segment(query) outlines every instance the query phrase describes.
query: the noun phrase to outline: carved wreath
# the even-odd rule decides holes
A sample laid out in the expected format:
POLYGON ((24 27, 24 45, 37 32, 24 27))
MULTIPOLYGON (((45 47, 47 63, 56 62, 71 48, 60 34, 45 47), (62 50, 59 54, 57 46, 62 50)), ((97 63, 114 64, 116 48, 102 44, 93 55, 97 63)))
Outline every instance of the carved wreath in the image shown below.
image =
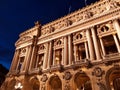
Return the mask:
POLYGON ((64 73, 66 74, 62 77, 66 80, 69 80, 72 76, 70 72, 69 71, 64 73))
POLYGON ((46 74, 44 74, 41 79, 42 82, 46 82, 48 78, 46 74))
POLYGON ((92 73, 94 75, 97 77, 101 77, 102 76, 104 72, 100 67, 96 67, 92 73))

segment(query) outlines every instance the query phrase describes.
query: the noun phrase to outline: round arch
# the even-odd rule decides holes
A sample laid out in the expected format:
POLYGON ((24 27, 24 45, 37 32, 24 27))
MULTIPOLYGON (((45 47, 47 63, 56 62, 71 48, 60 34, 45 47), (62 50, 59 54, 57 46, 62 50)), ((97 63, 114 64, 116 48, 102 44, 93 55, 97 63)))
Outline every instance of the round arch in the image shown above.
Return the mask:
POLYGON ((108 90, 114 90, 112 89, 116 90, 120 90, 120 86, 118 85, 120 82, 120 66, 116 67, 113 67, 108 70, 105 77, 106 81, 106 83, 108 90))
POLYGON ((15 90, 15 85, 17 80, 14 78, 9 81, 8 82, 6 90, 15 90))
POLYGON ((49 83, 48 87, 49 86, 47 90, 62 90, 62 82, 58 75, 53 75, 53 77, 52 75, 48 81, 48 85, 49 83))
POLYGON ((90 79, 85 72, 81 71, 79 72, 78 72, 74 75, 73 79, 75 88, 74 86, 74 89, 77 90, 92 90, 92 88, 91 84, 90 79))
POLYGON ((35 76, 36 77, 32 77, 29 82, 30 82, 30 86, 32 87, 30 87, 31 89, 32 90, 40 90, 40 84, 39 79, 35 76))

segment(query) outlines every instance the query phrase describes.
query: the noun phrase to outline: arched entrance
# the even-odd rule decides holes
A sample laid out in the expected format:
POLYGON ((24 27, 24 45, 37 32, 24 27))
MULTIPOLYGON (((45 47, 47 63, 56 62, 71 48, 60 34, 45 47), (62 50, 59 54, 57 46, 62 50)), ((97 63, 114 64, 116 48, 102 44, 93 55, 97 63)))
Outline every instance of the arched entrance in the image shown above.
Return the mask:
POLYGON ((106 79, 107 82, 107 86, 109 90, 120 90, 120 67, 116 68, 113 68, 109 70, 106 76, 106 77, 107 81, 106 79))
POLYGON ((86 74, 82 72, 83 73, 80 72, 76 74, 74 79, 75 85, 75 90, 92 90, 91 83, 89 78, 86 74))
POLYGON ((49 82, 50 88, 50 90, 62 90, 62 83, 58 76, 55 76, 51 77, 49 82))
POLYGON ((7 90, 15 90, 16 79, 13 79, 9 81, 7 86, 7 90))
POLYGON ((40 88, 40 83, 38 79, 36 78, 38 77, 34 77, 31 81, 32 90, 39 90, 40 88))

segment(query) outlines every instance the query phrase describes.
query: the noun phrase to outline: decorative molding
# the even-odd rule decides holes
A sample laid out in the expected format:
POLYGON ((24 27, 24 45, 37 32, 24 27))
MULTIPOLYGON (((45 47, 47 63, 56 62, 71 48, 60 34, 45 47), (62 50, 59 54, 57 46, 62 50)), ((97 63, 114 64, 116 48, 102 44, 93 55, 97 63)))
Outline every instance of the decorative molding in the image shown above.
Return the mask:
POLYGON ((47 75, 45 74, 44 73, 41 79, 42 82, 46 82, 48 79, 47 75))
POLYGON ((72 74, 68 71, 64 73, 63 78, 66 80, 70 80, 72 76, 72 74))
POLYGON ((92 73, 92 75, 95 75, 97 77, 102 77, 102 75, 106 72, 104 71, 99 67, 95 67, 92 73))

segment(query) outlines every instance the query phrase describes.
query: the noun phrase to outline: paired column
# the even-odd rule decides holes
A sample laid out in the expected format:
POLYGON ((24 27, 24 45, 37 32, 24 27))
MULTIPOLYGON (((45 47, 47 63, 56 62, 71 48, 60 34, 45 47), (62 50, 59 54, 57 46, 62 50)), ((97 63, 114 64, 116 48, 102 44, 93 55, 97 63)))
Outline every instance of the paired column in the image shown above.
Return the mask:
POLYGON ((106 54, 105 48, 103 42, 102 37, 100 37, 100 41, 103 54, 104 57, 106 54))
POLYGON ((56 61, 54 60, 56 60, 55 57, 55 48, 53 51, 53 66, 54 66, 56 61))
POLYGON ((22 67, 25 67, 25 72, 27 72, 28 71, 31 59, 32 49, 32 45, 30 46, 28 46, 28 50, 25 61, 25 65, 24 63, 25 66, 22 67))
POLYGON ((18 50, 16 50, 14 54, 14 55, 10 69, 10 72, 14 71, 17 67, 18 60, 19 54, 20 51, 18 50))
POLYGON ((113 24, 115 29, 116 29, 119 40, 120 42, 120 26, 118 20, 116 20, 118 19, 114 20, 113 24))
POLYGON ((77 47, 74 43, 74 60, 76 63, 77 59, 77 47))
POLYGON ((97 60, 100 60, 101 59, 101 55, 99 46, 97 38, 97 35, 93 26, 91 29, 93 39, 93 43, 95 48, 95 52, 97 60))
POLYGON ((68 63, 68 39, 66 35, 64 38, 64 65, 67 65, 68 63))
POLYGON ((120 54, 120 46, 117 38, 115 34, 113 34, 113 38, 114 38, 117 49, 120 54))
POLYGON ((89 54, 87 42, 84 42, 85 47, 86 59, 89 59, 89 54))
POLYGON ((89 28, 87 31, 86 29, 86 35, 88 43, 88 45, 90 56, 90 60, 94 60, 95 58, 94 48, 91 35, 90 32, 89 28))
POLYGON ((72 45, 73 47, 72 42, 72 36, 70 34, 68 37, 68 48, 69 58, 68 56, 69 60, 69 65, 73 64, 72 63, 73 57, 73 49, 72 45))
POLYGON ((53 49, 52 45, 53 47, 53 42, 51 41, 49 46, 49 50, 48 63, 48 68, 50 68, 50 65, 53 63, 51 63, 53 59, 53 49))
POLYGON ((50 44, 46 43, 46 50, 44 54, 45 56, 44 55, 43 65, 43 69, 46 69, 48 61, 48 55, 49 49, 49 45, 50 44))

